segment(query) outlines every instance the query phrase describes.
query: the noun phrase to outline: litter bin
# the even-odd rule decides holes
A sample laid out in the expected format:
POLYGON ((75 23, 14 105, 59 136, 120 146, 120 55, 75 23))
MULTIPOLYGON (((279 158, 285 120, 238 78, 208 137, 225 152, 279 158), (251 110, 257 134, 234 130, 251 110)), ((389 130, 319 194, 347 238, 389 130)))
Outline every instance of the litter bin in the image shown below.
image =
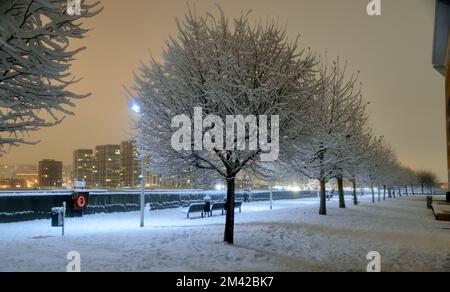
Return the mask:
POLYGON ((56 207, 58 208, 52 208, 51 211, 51 226, 54 227, 62 227, 64 223, 64 208, 56 207))
POLYGON ((447 192, 446 197, 446 202, 449 203, 450 203, 450 192, 447 192))
POLYGON ((427 196, 427 207, 428 209, 432 209, 432 207, 433 197, 431 196, 427 196))

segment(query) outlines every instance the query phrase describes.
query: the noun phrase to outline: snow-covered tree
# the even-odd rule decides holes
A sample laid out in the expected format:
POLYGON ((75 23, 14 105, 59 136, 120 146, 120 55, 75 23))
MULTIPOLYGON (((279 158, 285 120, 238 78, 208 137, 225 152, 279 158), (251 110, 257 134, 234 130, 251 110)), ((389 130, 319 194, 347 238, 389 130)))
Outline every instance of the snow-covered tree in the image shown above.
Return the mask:
POLYGON ((378 180, 383 183, 387 190, 388 196, 389 198, 395 197, 395 187, 398 181, 399 170, 400 164, 396 155, 392 147, 386 144, 383 146, 383 151, 380 156, 380 163, 381 167, 378 173, 379 178, 378 180))
POLYGON ((345 202, 343 198, 343 187, 344 169, 358 163, 360 159, 360 154, 353 151, 361 142, 366 122, 365 105, 362 101, 360 92, 357 86, 357 76, 346 76, 346 70, 340 66, 339 59, 330 66, 324 62, 318 66, 316 77, 316 85, 314 93, 312 110, 304 115, 302 124, 307 124, 311 127, 306 128, 307 134, 299 135, 300 140, 290 145, 290 149, 283 155, 284 160, 291 171, 305 174, 308 178, 319 180, 320 184, 320 196, 321 200, 319 213, 326 216, 326 183, 333 178, 338 178, 340 194, 340 206, 345 208, 345 202))
POLYGON ((369 157, 374 145, 366 143, 371 140, 372 133, 368 123, 368 116, 366 110, 367 103, 363 102, 361 91, 358 87, 358 75, 349 76, 351 77, 346 76, 346 66, 342 69, 339 67, 339 58, 336 63, 336 67, 333 71, 333 76, 331 80, 332 93, 339 102, 339 108, 342 110, 335 110, 335 119, 346 120, 340 131, 345 138, 341 146, 341 150, 335 152, 337 157, 334 165, 337 174, 336 177, 338 187, 339 201, 339 208, 346 208, 343 183, 344 183, 344 177, 353 178, 351 174, 357 172, 363 161, 369 157))
POLYGON ((418 184, 418 180, 415 171, 408 167, 403 167, 402 172, 402 182, 405 188, 406 195, 414 195, 415 193, 415 188, 418 184))
POLYGON ((188 170, 208 181, 213 176, 223 177, 227 185, 226 223, 224 241, 233 244, 235 185, 236 176, 244 169, 250 173, 267 174, 274 169, 261 162, 267 153, 267 145, 275 142, 276 121, 275 115, 279 120, 279 146, 288 145, 299 131, 293 127, 303 127, 296 122, 305 111, 313 89, 315 57, 307 50, 299 50, 297 40, 289 41, 284 30, 274 22, 251 25, 247 14, 231 21, 221 12, 219 18, 213 15, 197 16, 190 10, 183 21, 178 21, 178 37, 168 40, 162 56, 163 63, 152 59, 149 65, 143 65, 136 79, 135 94, 142 110, 141 117, 137 122, 138 140, 143 154, 150 158, 152 170, 164 173, 177 173, 188 170), (234 135, 234 125, 225 133, 222 128, 228 116, 240 117, 245 129, 244 143, 239 144, 234 135), (269 135, 261 131, 264 121, 258 120, 259 130, 247 125, 243 118, 256 119, 261 116, 266 116, 273 121, 267 128, 269 135), (184 147, 177 149, 171 147, 174 135, 181 125, 188 128, 188 134, 175 138, 176 142, 183 141, 184 147), (238 147, 222 147, 225 141, 238 143, 238 147), (211 147, 201 150, 197 142, 205 142, 211 147), (183 117, 183 122, 173 124, 173 120, 175 116, 183 117), (200 120, 208 115, 214 115, 214 119, 200 120), (192 137, 200 137, 199 141, 191 141, 192 137), (196 127, 191 127, 191 120, 196 127))
POLYGON ((0 155, 5 152, 5 146, 23 143, 31 143, 24 138, 25 133, 58 124, 62 119, 61 115, 71 114, 70 108, 74 106, 73 100, 87 96, 73 93, 66 88, 77 81, 69 73, 70 63, 83 48, 70 49, 71 40, 83 38, 88 30, 84 27, 80 21, 85 18, 94 16, 101 11, 95 10, 98 3, 88 4, 84 0, 80 0, 80 11, 67 9, 69 1, 53 0, 0 0, 0 155))
POLYGON ((432 188, 436 186, 437 182, 437 177, 433 172, 429 171, 418 171, 417 174, 417 179, 420 186, 421 186, 422 194, 425 194, 425 188, 429 190, 429 194, 433 194, 432 188))
POLYGON ((380 182, 384 179, 383 172, 385 168, 386 162, 385 162, 388 158, 388 150, 386 147, 382 138, 373 137, 367 144, 367 147, 370 147, 371 150, 362 162, 361 168, 358 177, 359 181, 366 185, 370 187, 371 191, 372 199, 372 203, 375 203, 375 186, 379 186, 380 182))
POLYGON ((379 161, 382 154, 383 138, 375 137, 370 129, 366 129, 363 135, 359 136, 359 143, 353 146, 357 146, 351 149, 360 159, 354 163, 348 165, 345 169, 347 176, 353 185, 353 202, 356 206, 358 204, 357 195, 357 184, 361 184, 361 188, 365 184, 371 185, 370 182, 370 177, 376 178, 380 179, 380 166, 379 161))

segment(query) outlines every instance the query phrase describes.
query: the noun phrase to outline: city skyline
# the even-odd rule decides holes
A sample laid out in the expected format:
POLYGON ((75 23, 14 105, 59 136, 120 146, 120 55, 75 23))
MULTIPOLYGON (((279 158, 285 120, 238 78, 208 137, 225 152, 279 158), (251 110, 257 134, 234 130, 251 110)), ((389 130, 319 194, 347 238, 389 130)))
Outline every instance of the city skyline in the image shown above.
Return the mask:
MULTIPOLYGON (((347 0, 337 3, 320 0, 285 1, 284 5, 273 6, 273 1, 217 1, 228 15, 237 16, 240 12, 253 9, 252 16, 256 20, 270 15, 289 25, 288 30, 290 39, 301 34, 300 44, 321 53, 327 52, 330 58, 338 55, 349 62, 349 69, 354 70, 360 69, 365 99, 371 102, 369 109, 376 134, 385 136, 392 145, 403 163, 415 169, 429 169, 438 174, 440 181, 445 181, 447 176, 446 166, 443 94, 444 80, 431 66, 432 42, 434 19, 434 2, 416 0, 386 1, 383 5, 383 15, 376 18, 367 17, 365 1, 347 0), (318 14, 323 15, 319 22, 316 18, 318 14)), ((60 125, 30 134, 30 140, 42 140, 38 145, 23 145, 12 149, 0 159, 0 164, 30 164, 44 158, 60 160, 65 164, 71 163, 71 149, 92 149, 96 146, 129 139, 132 132, 130 122, 131 116, 123 86, 131 87, 133 82, 133 72, 137 70, 141 61, 147 61, 150 55, 148 49, 159 60, 163 41, 176 32, 175 17, 181 18, 188 8, 185 2, 149 1, 137 0, 133 2, 133 9, 126 9, 130 4, 123 1, 111 0, 101 4, 106 8, 98 17, 85 21, 93 29, 87 38, 75 45, 87 46, 87 50, 79 54, 71 70, 75 76, 84 78, 72 88, 81 93, 92 92, 92 96, 76 103, 75 116, 70 116, 60 125)), ((215 9, 211 1, 195 1, 197 11, 201 13, 215 9)))
MULTIPOLYGON (((102 145, 96 145, 91 149, 76 149, 72 151, 72 164, 66 164, 52 158, 44 158, 40 159, 35 163, 20 165, 10 165, 0 164, 0 189, 27 189, 62 187, 66 188, 71 187, 77 181, 85 182, 85 188, 104 188, 108 189, 123 188, 135 188, 141 186, 140 177, 141 173, 140 168, 141 161, 138 158, 134 140, 126 140, 119 143, 102 145), (62 172, 56 171, 52 171, 52 178, 47 177, 47 173, 43 173, 41 165, 46 164, 45 171, 55 163, 59 164, 62 172), (45 183, 41 185, 40 181, 45 174, 45 179, 52 181, 55 173, 62 178, 54 179, 61 183, 57 185, 45 183), (12 185, 8 188, 7 184, 12 185)), ((182 175, 176 176, 159 174, 149 171, 145 171, 145 184, 146 188, 182 188, 191 186, 192 178, 182 175)))

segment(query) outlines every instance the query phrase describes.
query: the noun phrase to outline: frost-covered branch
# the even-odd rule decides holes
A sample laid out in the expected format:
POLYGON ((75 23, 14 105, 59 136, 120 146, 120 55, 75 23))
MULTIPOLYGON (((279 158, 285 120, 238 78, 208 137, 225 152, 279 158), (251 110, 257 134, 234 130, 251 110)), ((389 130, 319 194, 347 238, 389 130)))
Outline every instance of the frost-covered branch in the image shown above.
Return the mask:
POLYGON ((72 16, 66 13, 67 1, 55 0, 1 0, 0 5, 0 155, 5 152, 5 146, 27 143, 24 138, 25 133, 58 124, 62 119, 61 115, 72 114, 70 108, 74 107, 74 100, 85 97, 89 95, 80 95, 67 90, 68 86, 78 81, 69 74, 70 65, 76 54, 85 48, 69 49, 71 40, 84 38, 88 30, 83 26, 80 20, 97 15, 101 11, 96 9, 99 3, 87 4, 85 0, 81 0, 81 14, 72 16))

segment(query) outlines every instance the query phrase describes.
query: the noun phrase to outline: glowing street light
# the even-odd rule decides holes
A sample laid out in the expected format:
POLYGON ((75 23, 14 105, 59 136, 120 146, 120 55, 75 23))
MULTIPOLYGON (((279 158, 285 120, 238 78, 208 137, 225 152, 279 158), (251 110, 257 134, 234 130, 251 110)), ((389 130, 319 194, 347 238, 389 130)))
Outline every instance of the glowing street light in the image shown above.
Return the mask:
POLYGON ((138 103, 134 103, 131 105, 131 109, 134 113, 139 114, 141 113, 141 109, 140 105, 136 104, 138 103))

